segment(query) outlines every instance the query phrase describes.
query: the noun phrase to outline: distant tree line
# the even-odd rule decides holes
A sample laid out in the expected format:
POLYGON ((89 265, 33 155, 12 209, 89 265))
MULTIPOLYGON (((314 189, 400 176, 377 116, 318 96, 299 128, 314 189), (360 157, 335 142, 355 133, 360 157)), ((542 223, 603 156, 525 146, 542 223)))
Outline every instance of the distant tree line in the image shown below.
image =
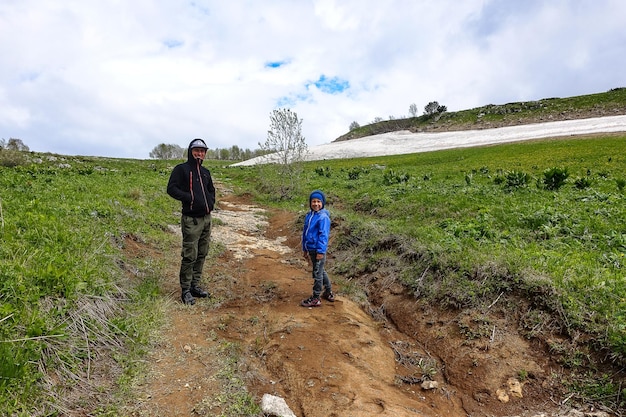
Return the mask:
MULTIPOLYGON (((206 158, 209 159, 231 161, 240 161, 254 158, 271 152, 270 150, 264 149, 259 149, 252 151, 249 149, 241 149, 239 146, 235 145, 228 148, 222 148, 208 149, 206 158)), ((30 152, 29 148, 21 139, 13 138, 6 139, 2 138, 0 141, 0 154, 2 157, 2 161, 1 165, 5 166, 10 165, 15 165, 23 156, 22 152, 30 152)), ((172 160, 187 158, 187 149, 175 144, 169 144, 161 143, 154 148, 149 154, 149 158, 172 160)))
MULTIPOLYGON (((439 116, 447 111, 447 106, 441 105, 436 101, 432 101, 425 106, 423 115, 429 117, 438 118, 439 116)), ((417 117, 418 110, 417 105, 414 103, 409 106, 409 114, 413 117, 417 117)), ((357 129, 361 127, 359 123, 353 120, 349 127, 349 131, 357 129)), ((384 120, 382 117, 375 117, 372 123, 378 123, 384 120)), ((394 116, 390 115, 388 120, 393 120, 398 119, 394 116)), ((399 119, 405 118, 407 117, 403 116, 399 119)))
MULTIPOLYGON (((259 149, 252 151, 249 149, 243 149, 236 145, 234 145, 229 148, 216 148, 207 150, 206 159, 232 161, 241 161, 250 159, 259 156, 269 153, 263 149, 259 149)), ((187 159, 187 149, 175 144, 169 144, 161 143, 154 148, 149 154, 149 158, 158 159, 174 160, 177 159, 187 159)))

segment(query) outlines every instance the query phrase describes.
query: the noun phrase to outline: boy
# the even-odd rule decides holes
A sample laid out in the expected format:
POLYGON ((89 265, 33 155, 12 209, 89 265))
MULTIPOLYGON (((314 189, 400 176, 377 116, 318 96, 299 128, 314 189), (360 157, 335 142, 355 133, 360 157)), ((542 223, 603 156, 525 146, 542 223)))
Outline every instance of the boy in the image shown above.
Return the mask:
POLYGON ((335 302, 335 297, 331 289, 331 283, 324 267, 326 259, 326 255, 329 238, 331 222, 329 212, 324 208, 325 204, 325 196, 322 191, 316 190, 309 195, 309 205, 310 209, 305 218, 302 236, 302 245, 303 255, 312 265, 312 276, 314 280, 313 291, 312 296, 300 302, 303 307, 316 307, 321 306, 320 296, 328 301, 335 302))

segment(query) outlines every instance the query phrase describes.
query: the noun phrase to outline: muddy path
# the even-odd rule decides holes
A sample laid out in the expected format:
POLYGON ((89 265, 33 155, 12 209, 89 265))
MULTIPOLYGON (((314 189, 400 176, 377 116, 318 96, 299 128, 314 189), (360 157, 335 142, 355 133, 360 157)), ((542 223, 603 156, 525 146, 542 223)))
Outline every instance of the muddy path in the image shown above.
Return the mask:
POLYGON ((453 331, 460 318, 433 317, 431 312, 415 308, 414 301, 402 294, 402 289, 381 282, 377 288, 377 308, 366 301, 353 301, 338 283, 340 277, 333 277, 337 299, 333 304, 324 300, 321 308, 303 308, 298 304, 311 293, 312 281, 307 264, 300 255, 298 218, 292 213, 264 210, 222 189, 212 238, 227 248, 205 271, 205 287, 213 294, 210 299, 199 299, 194 307, 180 304, 178 283, 179 249, 174 247, 169 253, 153 254, 169 265, 163 289, 172 301, 167 306, 168 323, 149 358, 150 372, 136 389, 139 400, 127 413, 134 416, 220 416, 233 400, 225 395, 229 381, 238 377, 258 404, 265 393, 283 397, 292 411, 299 417, 360 416, 536 416, 538 407, 554 416, 562 399, 553 399, 544 375, 554 371, 535 354, 527 343, 504 331, 504 321, 495 325, 490 346, 473 345, 453 331), (237 346, 238 362, 228 362, 225 346, 237 346), (532 376, 521 383, 515 378, 521 368, 532 376), (430 380, 437 382, 435 389, 423 389, 421 383, 430 380))

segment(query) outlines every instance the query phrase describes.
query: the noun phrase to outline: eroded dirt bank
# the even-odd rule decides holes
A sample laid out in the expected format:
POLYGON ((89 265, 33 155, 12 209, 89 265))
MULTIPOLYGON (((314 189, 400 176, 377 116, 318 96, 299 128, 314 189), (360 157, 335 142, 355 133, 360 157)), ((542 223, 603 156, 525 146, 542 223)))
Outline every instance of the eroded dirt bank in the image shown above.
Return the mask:
MULTIPOLYGON (((212 238, 227 248, 213 267, 206 270, 206 285, 213 295, 211 300, 199 300, 194 307, 180 305, 177 278, 179 250, 173 247, 170 253, 158 254, 170 267, 164 290, 173 299, 168 311, 170 323, 150 358, 152 372, 138 389, 140 400, 128 413, 137 416, 217 416, 225 406, 219 397, 224 388, 224 371, 234 365, 225 363, 224 343, 237 344, 242 360, 233 366, 258 403, 264 392, 283 397, 296 415, 301 417, 358 416, 546 416, 566 415, 570 406, 550 383, 560 370, 541 355, 541 349, 520 338, 494 304, 490 313, 489 337, 475 340, 460 335, 459 324, 466 318, 439 314, 435 309, 418 305, 414 299, 403 294, 402 288, 381 277, 369 290, 372 303, 351 301, 336 285, 337 301, 312 309, 300 307, 298 302, 310 294, 312 283, 309 270, 299 252, 299 234, 296 215, 284 212, 266 212, 222 190, 212 238), (420 386, 424 380, 435 380, 439 387, 427 390, 420 386)), ((466 317, 468 328, 477 327, 474 318, 466 317)))

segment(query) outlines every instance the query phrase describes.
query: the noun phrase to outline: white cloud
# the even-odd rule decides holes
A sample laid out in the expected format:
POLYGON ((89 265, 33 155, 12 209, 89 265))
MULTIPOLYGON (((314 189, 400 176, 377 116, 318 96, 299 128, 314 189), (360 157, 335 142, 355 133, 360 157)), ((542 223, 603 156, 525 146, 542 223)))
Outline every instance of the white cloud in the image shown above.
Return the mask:
POLYGON ((220 1, 198 0, 189 3, 154 0, 86 2, 77 0, 4 0, 0 7, 0 138, 21 138, 32 150, 71 154, 145 158, 158 143, 176 143, 185 147, 193 137, 204 137, 212 147, 238 146, 252 149, 265 140, 271 110, 287 103, 303 121, 303 132, 310 146, 330 142, 347 131, 352 120, 364 125, 377 117, 404 116, 413 102, 420 109, 435 99, 452 111, 488 104, 595 93, 626 85, 623 74, 626 57, 626 32, 622 31, 626 4, 618 0, 509 2, 498 0, 439 1, 313 0, 220 1), (322 77, 338 83, 339 90, 315 85, 322 77))
POLYGON ((315 6, 314 7, 315 15, 322 21, 323 25, 332 30, 339 31, 345 31, 357 29, 359 24, 356 14, 352 12, 353 9, 359 7, 359 2, 354 2, 331 0, 319 0, 314 2, 315 6))

